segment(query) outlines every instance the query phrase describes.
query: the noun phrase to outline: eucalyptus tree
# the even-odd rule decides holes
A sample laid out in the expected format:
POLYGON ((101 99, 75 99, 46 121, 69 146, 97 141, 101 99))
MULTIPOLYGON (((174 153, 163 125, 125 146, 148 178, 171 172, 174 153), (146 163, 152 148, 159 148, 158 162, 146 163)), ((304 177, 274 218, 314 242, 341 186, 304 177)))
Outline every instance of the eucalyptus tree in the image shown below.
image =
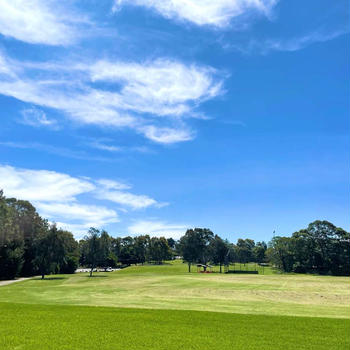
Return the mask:
POLYGON ((85 258, 85 262, 90 268, 90 277, 92 277, 93 271, 96 268, 101 256, 100 232, 98 229, 91 227, 88 232, 88 235, 85 237, 83 245, 84 254, 85 258))
POLYGON ((191 272, 191 264, 199 262, 206 264, 210 259, 210 244, 213 239, 214 235, 212 231, 208 229, 204 228, 194 228, 186 231, 185 235, 180 238, 179 244, 179 248, 180 252, 184 259, 188 264, 188 271, 191 272))
POLYGON ((228 242, 224 241, 222 238, 217 235, 215 235, 213 239, 210 243, 211 259, 211 261, 215 264, 219 264, 220 268, 220 273, 222 273, 222 266, 225 262, 229 253, 229 249, 228 242))
POLYGON ((35 254, 34 263, 37 267, 42 279, 44 279, 45 275, 50 273, 59 271, 59 265, 65 261, 66 253, 63 236, 61 235, 59 230, 57 229, 56 225, 52 225, 48 231, 44 233, 42 233, 40 237, 36 238, 35 245, 35 254))

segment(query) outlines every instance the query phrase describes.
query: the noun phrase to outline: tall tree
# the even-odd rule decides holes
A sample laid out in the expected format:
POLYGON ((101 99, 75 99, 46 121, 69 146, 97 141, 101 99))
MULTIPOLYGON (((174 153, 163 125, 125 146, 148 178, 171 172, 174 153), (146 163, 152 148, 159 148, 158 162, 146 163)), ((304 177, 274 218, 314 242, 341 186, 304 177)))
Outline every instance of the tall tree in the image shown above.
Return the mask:
POLYGON ((237 243, 236 244, 236 254, 240 264, 244 263, 245 264, 249 262, 253 261, 253 249, 255 246, 254 240, 248 239, 238 239, 237 243))
POLYGON ((212 260, 214 264, 219 264, 220 266, 220 273, 222 273, 222 266, 225 262, 226 259, 229 252, 229 250, 228 243, 226 242, 221 238, 217 235, 215 235, 213 240, 211 241, 210 246, 212 256, 212 260))
POLYGON ((96 268, 99 261, 101 255, 100 242, 100 232, 98 229, 91 227, 88 232, 88 236, 85 237, 84 252, 85 257, 85 261, 90 268, 90 277, 92 277, 93 272, 94 268, 96 268))
POLYGON ((214 236, 213 232, 208 229, 198 228, 190 229, 186 231, 185 235, 180 238, 179 246, 181 254, 186 262, 188 263, 188 267, 189 273, 191 270, 191 265, 196 262, 201 262, 204 264, 206 264, 210 257, 210 251, 209 247, 210 243, 214 236))
POLYGON ((160 264, 165 260, 170 259, 171 255, 170 246, 169 248, 167 240, 163 237, 157 238, 159 237, 152 237, 149 242, 148 255, 149 262, 150 261, 152 261, 156 263, 160 264))
POLYGON ((43 280, 46 275, 59 270, 59 265, 64 262, 65 256, 65 248, 62 236, 56 226, 57 225, 52 225, 49 230, 36 240, 35 245, 35 255, 34 264, 37 266, 43 280))
POLYGON ((75 272, 78 266, 79 262, 79 255, 78 242, 74 238, 72 233, 68 231, 63 230, 59 230, 60 236, 63 242, 65 256, 59 267, 59 273, 66 274, 71 274, 75 272))
POLYGON ((137 262, 143 264, 144 264, 147 258, 147 254, 150 241, 150 237, 147 235, 141 235, 134 238, 134 251, 137 258, 137 262))
POLYGON ((277 267, 282 270, 286 272, 290 272, 292 271, 295 260, 293 255, 293 251, 291 242, 291 238, 285 237, 276 236, 271 240, 270 245, 272 249, 268 250, 268 255, 271 262, 277 267))
POLYGON ((267 246, 265 242, 263 241, 261 242, 257 242, 257 244, 253 247, 252 251, 253 255, 253 258, 255 262, 260 263, 264 262, 266 257, 265 255, 267 248, 267 246))

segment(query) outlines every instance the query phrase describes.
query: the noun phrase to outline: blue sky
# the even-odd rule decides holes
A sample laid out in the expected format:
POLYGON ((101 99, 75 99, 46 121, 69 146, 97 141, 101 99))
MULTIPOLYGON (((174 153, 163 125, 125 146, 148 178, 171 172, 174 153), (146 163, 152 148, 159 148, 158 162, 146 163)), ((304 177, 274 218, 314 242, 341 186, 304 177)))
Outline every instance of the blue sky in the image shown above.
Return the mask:
POLYGON ((43 216, 81 237, 91 225, 106 229, 113 235, 149 233, 153 235, 180 237, 189 226, 209 227, 216 233, 233 241, 240 237, 269 240, 274 232, 287 236, 316 219, 326 219, 349 230, 349 10, 347 1, 225 0, 171 0, 89 0, 79 1, 15 0, 0 2, 0 185, 6 195, 30 200, 43 216))

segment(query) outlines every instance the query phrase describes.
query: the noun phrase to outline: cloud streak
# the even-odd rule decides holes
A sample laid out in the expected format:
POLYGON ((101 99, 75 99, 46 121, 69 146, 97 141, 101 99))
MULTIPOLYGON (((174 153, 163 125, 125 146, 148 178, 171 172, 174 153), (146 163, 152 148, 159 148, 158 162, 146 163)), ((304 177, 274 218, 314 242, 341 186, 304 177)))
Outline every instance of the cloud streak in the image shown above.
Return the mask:
POLYGON ((276 51, 287 52, 293 52, 301 50, 309 46, 314 44, 326 42, 337 38, 350 32, 346 29, 341 29, 343 30, 330 31, 326 33, 323 31, 315 31, 302 36, 285 39, 278 39, 276 38, 260 40, 251 39, 247 45, 238 44, 230 46, 231 45, 226 45, 226 48, 233 48, 245 54, 251 54, 255 53, 266 54, 276 51))
POLYGON ((202 1, 194 0, 115 0, 113 11, 116 12, 124 5, 128 5, 144 7, 155 11, 164 17, 169 19, 176 20, 187 21, 199 26, 211 26, 222 29, 230 25, 232 21, 242 16, 246 16, 252 14, 257 14, 265 16, 269 16, 273 8, 276 4, 278 0, 200 0, 202 1))
POLYGON ((0 33, 6 37, 10 37, 22 41, 33 44, 58 45, 68 45, 73 43, 80 37, 77 26, 89 21, 82 16, 72 15, 69 8, 63 8, 62 4, 48 0, 12 0, 10 1, 0 1, 0 33))

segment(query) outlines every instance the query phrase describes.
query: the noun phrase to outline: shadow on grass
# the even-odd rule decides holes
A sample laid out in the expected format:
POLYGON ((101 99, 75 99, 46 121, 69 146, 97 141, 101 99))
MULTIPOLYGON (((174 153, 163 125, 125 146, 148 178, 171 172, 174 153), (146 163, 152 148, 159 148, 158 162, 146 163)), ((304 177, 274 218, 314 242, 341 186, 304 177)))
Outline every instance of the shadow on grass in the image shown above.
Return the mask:
POLYGON ((105 275, 93 275, 91 276, 84 276, 82 277, 89 278, 104 278, 109 276, 105 275))
POLYGON ((160 263, 144 263, 143 265, 139 264, 135 265, 136 266, 160 266, 169 265, 173 265, 172 263, 166 262, 162 262, 160 263))
POLYGON ((67 277, 46 277, 43 279, 40 277, 35 277, 37 278, 33 278, 33 280, 60 280, 67 279, 67 277))

